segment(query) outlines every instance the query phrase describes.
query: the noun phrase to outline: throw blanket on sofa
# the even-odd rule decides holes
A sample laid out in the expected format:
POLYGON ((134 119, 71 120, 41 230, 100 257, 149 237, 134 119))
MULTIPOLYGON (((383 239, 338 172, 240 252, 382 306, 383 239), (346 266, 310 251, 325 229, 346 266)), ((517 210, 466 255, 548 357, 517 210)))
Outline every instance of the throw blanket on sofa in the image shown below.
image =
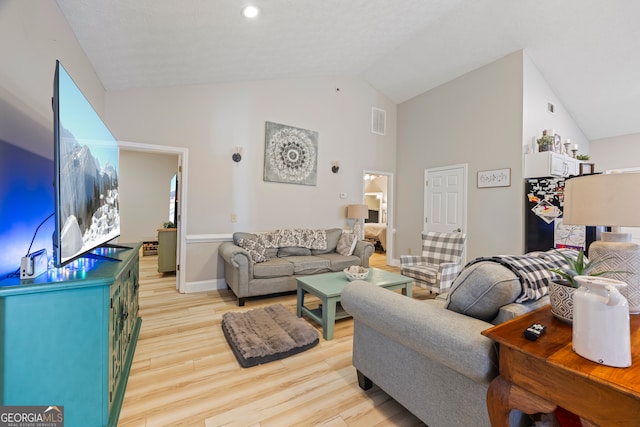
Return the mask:
POLYGON ((259 238, 266 248, 297 247, 322 250, 327 249, 327 244, 326 231, 323 229, 319 230, 305 229, 280 229, 269 232, 257 233, 259 238))
MULTIPOLYGON (((565 259, 555 251, 549 251, 545 252, 535 252, 524 255, 501 255, 489 257, 483 257, 477 258, 469 262, 467 266, 484 261, 496 262, 508 268, 518 277, 523 288, 521 295, 515 301, 519 303, 529 300, 536 300, 541 298, 548 293, 549 282, 555 280, 560 279, 560 276, 549 270, 556 268, 565 268, 569 267, 565 259)), ((576 258, 577 250, 561 250, 565 255, 576 258)))

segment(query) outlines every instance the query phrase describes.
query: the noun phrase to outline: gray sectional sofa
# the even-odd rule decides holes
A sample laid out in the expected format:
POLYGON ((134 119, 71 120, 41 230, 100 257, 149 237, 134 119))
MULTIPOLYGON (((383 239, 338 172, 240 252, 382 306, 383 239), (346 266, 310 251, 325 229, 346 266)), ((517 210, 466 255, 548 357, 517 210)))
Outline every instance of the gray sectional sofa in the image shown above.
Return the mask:
POLYGON ((277 230, 261 233, 234 232, 232 242, 223 242, 219 248, 219 254, 223 261, 225 282, 237 297, 238 305, 243 306, 247 297, 261 296, 297 290, 296 277, 327 272, 336 272, 353 265, 369 266, 369 259, 374 251, 374 246, 369 242, 357 240, 352 233, 344 232, 339 228, 319 230, 295 229, 277 230))
MULTIPOLYGON (((374 383, 431 427, 490 426, 486 404, 486 395, 489 384, 498 374, 498 355, 495 343, 480 332, 492 326, 548 304, 548 296, 516 303, 523 293, 524 287, 518 273, 496 262, 482 261, 466 266, 454 282, 449 292, 429 300, 416 300, 363 281, 353 281, 344 288, 341 301, 343 308, 354 317, 353 364, 357 371, 359 386, 367 391, 374 383)), ((512 411, 511 426, 530 425, 529 418, 520 412, 512 411)))

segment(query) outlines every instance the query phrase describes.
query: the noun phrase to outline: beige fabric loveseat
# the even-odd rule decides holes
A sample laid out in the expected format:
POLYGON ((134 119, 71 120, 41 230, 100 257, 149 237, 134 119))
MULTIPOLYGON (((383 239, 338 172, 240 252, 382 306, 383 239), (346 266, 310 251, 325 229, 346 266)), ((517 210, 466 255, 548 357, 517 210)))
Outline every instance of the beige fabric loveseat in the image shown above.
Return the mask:
POLYGON ((344 232, 339 228, 317 230, 301 229, 287 229, 258 233, 234 232, 232 242, 224 242, 220 245, 219 254, 224 263, 224 275, 228 288, 232 290, 237 297, 239 306, 244 305, 246 298, 296 290, 297 286, 296 278, 300 276, 339 271, 353 265, 369 266, 369 259, 374 251, 374 246, 369 242, 357 240, 352 233, 344 232))

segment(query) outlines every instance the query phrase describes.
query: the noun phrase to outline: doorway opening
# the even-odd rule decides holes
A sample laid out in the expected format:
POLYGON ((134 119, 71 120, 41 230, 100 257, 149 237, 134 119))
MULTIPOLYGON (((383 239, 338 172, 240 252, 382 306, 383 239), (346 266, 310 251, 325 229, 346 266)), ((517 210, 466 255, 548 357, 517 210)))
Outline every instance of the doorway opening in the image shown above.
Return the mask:
POLYGON ((363 173, 363 204, 368 205, 368 218, 365 219, 364 231, 365 239, 373 243, 376 248, 376 252, 384 253, 386 256, 386 261, 387 265, 392 265, 394 244, 393 239, 394 235, 393 231, 393 174, 389 172, 366 170, 363 173))
MULTIPOLYGON (((187 182, 188 149, 183 147, 176 147, 121 141, 120 140, 119 145, 120 150, 174 156, 176 160, 176 186, 175 190, 177 195, 174 205, 175 212, 173 216, 175 220, 176 232, 176 288, 180 293, 185 293, 186 277, 186 269, 180 267, 186 265, 186 254, 187 200, 187 182)), ((157 185, 167 190, 167 206, 169 203, 169 188, 166 182, 162 182, 157 185)), ((140 193, 144 193, 144 189, 140 189, 140 193)), ((166 212, 163 217, 167 216, 166 212)))

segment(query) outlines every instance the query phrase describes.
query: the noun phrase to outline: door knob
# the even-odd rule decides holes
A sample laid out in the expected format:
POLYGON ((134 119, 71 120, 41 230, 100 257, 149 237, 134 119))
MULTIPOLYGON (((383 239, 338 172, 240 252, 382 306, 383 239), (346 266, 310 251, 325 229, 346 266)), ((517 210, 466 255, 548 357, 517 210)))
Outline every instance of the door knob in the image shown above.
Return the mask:
POLYGON ((456 228, 458 229, 454 229, 453 232, 461 232, 462 231, 461 228, 456 228))

